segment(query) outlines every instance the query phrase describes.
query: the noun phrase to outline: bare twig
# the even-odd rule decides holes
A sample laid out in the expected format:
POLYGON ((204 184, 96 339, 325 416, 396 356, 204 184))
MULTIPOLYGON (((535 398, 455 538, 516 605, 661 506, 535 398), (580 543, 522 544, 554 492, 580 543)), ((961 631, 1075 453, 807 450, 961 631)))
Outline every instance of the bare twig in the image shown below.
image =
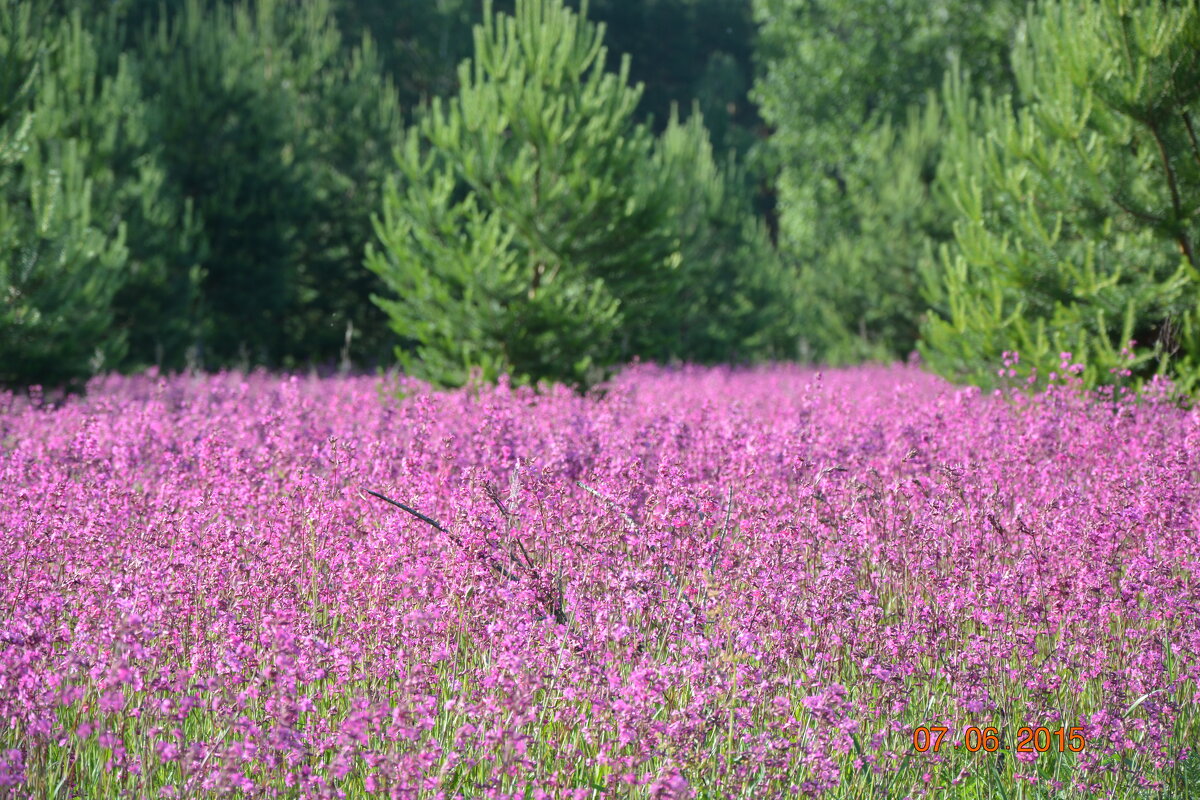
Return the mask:
MULTIPOLYGON (((459 547, 470 552, 465 546, 460 537, 448 530, 435 520, 404 504, 370 489, 365 489, 368 493, 403 510, 420 520, 427 523, 446 535, 459 547)), ((503 577, 511 581, 519 580, 516 575, 509 571, 493 557, 489 555, 480 554, 476 557, 481 558, 489 567, 503 577)))
POLYGON ((408 506, 402 503, 370 489, 366 489, 367 493, 385 501, 405 511, 415 517, 429 524, 438 530, 453 536, 448 530, 435 520, 408 506))
MULTIPOLYGON (((518 516, 506 507, 497 488, 488 482, 485 486, 485 491, 489 498, 504 517, 507 530, 511 535, 517 526, 519 521, 518 516)), ((518 535, 512 535, 513 542, 524 558, 524 564, 518 558, 515 550, 510 547, 509 552, 509 557, 515 565, 536 571, 536 568, 523 543, 518 535)))

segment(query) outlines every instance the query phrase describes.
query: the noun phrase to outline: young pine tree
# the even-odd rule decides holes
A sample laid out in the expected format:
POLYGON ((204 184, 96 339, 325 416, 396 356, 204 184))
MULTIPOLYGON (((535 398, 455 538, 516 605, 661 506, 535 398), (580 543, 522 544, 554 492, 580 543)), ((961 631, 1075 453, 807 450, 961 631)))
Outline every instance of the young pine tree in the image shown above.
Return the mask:
POLYGON ((914 349, 923 305, 919 296, 919 264, 929 245, 945 237, 951 215, 931 190, 939 149, 938 111, 928 105, 949 68, 966 68, 983 82, 1004 86, 1012 82, 1007 58, 1011 31, 1026 0, 753 0, 755 16, 760 24, 757 54, 761 69, 752 94, 773 131, 764 151, 777 168, 779 248, 786 263, 799 272, 804 289, 799 322, 812 356, 822 361, 904 358, 914 349))
POLYGON ((678 130, 660 147, 646 128, 632 121, 641 90, 628 85, 629 61, 624 58, 617 73, 605 71, 604 30, 554 0, 521 0, 513 16, 488 13, 475 31, 475 57, 460 67, 460 93, 446 102, 437 101, 409 132, 398 156, 399 178, 389 183, 377 228, 381 247, 368 250, 367 265, 388 284, 389 296, 377 299, 406 345, 397 352, 407 369, 442 384, 462 384, 476 367, 489 379, 508 372, 517 380, 557 379, 586 384, 628 358, 665 359, 689 355, 679 330, 683 309, 669 301, 710 278, 690 263, 683 238, 687 222, 679 198, 682 164, 703 175, 712 161, 706 137, 678 130))
POLYGON ((670 115, 645 174, 666 186, 672 206, 669 216, 679 238, 681 258, 676 291, 655 298, 661 307, 647 315, 659 332, 660 355, 704 363, 737 363, 769 358, 786 358, 795 356, 794 311, 798 301, 793 277, 786 271, 769 239, 765 224, 753 212, 753 199, 744 168, 730 152, 724 164, 717 161, 698 106, 683 124, 675 112, 670 115))
POLYGON ((185 350, 195 341, 199 322, 197 310, 201 274, 199 268, 205 245, 192 205, 172 184, 163 165, 163 143, 157 135, 165 108, 148 102, 143 88, 146 72, 154 73, 155 65, 138 60, 129 42, 132 9, 145 6, 148 0, 131 0, 85 11, 86 2, 71 3, 74 9, 62 19, 64 52, 71 52, 70 60, 86 68, 86 77, 75 75, 46 76, 39 91, 35 119, 55 132, 50 135, 79 141, 92 185, 93 216, 110 235, 119 226, 124 227, 127 256, 121 286, 112 299, 112 321, 108 336, 123 343, 123 356, 119 361, 105 363, 105 369, 139 370, 148 366, 183 367, 185 350))
POLYGON ((1020 94, 973 102, 961 82, 951 82, 946 92, 950 126, 942 180, 958 213, 954 241, 928 276, 927 296, 935 312, 925 326, 922 350, 930 364, 948 376, 989 383, 1005 351, 1019 351, 1023 369, 1045 376, 1058 367, 1064 350, 1087 365, 1088 384, 1110 382, 1128 363, 1121 349, 1136 340, 1133 368, 1140 378, 1163 372, 1192 387, 1200 376, 1199 280, 1197 251, 1200 229, 1200 8, 1196 2, 1165 3, 1155 0, 1050 0, 1031 7, 1026 35, 1013 54, 1020 94))
POLYGON ((112 207, 103 200, 115 185, 107 160, 107 149, 139 111, 136 103, 129 106, 131 83, 124 71, 104 81, 98 71, 95 42, 76 17, 63 20, 52 14, 48 3, 3 4, 0 15, 0 386, 20 387, 35 383, 53 387, 76 386, 100 367, 114 364, 124 353, 124 338, 113 329, 112 300, 125 281, 128 264, 124 225, 121 218, 104 212, 112 207))
POLYGON ((396 88, 386 78, 369 37, 358 48, 344 48, 330 0, 243 0, 215 3, 191 0, 176 7, 167 7, 146 36, 135 39, 147 96, 152 98, 156 133, 171 190, 192 204, 201 232, 198 342, 200 361, 210 367, 248 362, 290 367, 337 360, 352 332, 350 355, 363 360, 383 358, 391 343, 385 320, 368 298, 382 287, 361 265, 361 252, 371 234, 370 214, 378 206, 381 178, 402 127, 396 88))
POLYGON ((811 321, 804 329, 805 339, 822 360, 833 364, 856 363, 864 360, 887 361, 908 356, 916 346, 922 313, 920 265, 931 259, 935 246, 950 239, 952 211, 934 188, 943 137, 943 114, 934 93, 923 104, 911 106, 902 122, 886 118, 847 142, 847 154, 840 171, 845 193, 841 201, 841 224, 831 222, 824 232, 819 257, 801 272, 802 297, 798 306, 800 318, 811 321))

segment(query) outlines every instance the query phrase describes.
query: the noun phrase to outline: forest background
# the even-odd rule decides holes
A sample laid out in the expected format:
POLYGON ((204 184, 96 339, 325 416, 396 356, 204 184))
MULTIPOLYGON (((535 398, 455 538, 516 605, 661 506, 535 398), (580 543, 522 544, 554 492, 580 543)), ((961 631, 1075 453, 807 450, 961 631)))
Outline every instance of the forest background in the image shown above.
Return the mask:
POLYGON ((795 360, 835 364, 917 358, 945 376, 990 387, 1000 378, 1041 385, 1072 360, 1088 385, 1167 377, 1189 392, 1200 374, 1196 242, 1200 224, 1200 15, 1195 0, 753 0, 594 0, 584 8, 558 0, 482 3, 471 0, 186 0, 6 0, 0 8, 0 385, 74 388, 96 372, 267 367, 273 369, 402 367, 445 386, 498 375, 590 385, 629 361, 720 363, 795 360))

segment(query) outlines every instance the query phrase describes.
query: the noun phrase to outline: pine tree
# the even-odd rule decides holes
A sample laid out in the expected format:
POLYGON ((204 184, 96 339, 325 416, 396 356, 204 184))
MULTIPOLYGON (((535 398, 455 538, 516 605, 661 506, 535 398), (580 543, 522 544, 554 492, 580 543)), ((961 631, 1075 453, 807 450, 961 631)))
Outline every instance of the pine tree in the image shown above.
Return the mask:
POLYGON ((664 185, 672 207, 668 216, 679 237, 681 258, 676 291, 657 297, 661 307, 647 316, 662 328, 660 335, 665 355, 701 363, 738 363, 762 359, 795 357, 794 310, 798 301, 794 277, 784 267, 771 243, 764 222, 756 216, 746 171, 732 151, 719 163, 698 105, 684 123, 673 112, 656 146, 652 165, 645 174, 664 185))
POLYGON ((1197 327, 1197 242, 1200 238, 1200 13, 1197 2, 1164 3, 1153 0, 1055 0, 1032 8, 1025 38, 1013 53, 1020 94, 973 102, 960 81, 946 90, 950 124, 944 178, 947 193, 959 211, 953 243, 928 278, 928 298, 936 313, 925 326, 923 352, 933 367, 950 376, 989 383, 1005 351, 1019 351, 1023 371, 1037 370, 1042 378, 1059 368, 1062 351, 1085 363, 1088 384, 1107 383, 1128 364, 1122 348, 1136 340, 1133 369, 1141 379, 1162 372, 1191 387, 1200 375, 1200 331, 1197 327))
POLYGON ((755 0, 754 13, 761 26, 757 56, 762 69, 752 94, 773 131, 762 161, 777 168, 779 247, 787 265, 799 273, 805 299, 797 311, 811 358, 838 362, 863 358, 903 358, 913 350, 923 304, 917 291, 919 261, 945 234, 953 211, 941 207, 932 186, 939 150, 938 111, 927 103, 940 88, 947 69, 966 68, 983 83, 1005 86, 1012 81, 1007 59, 1009 37, 1022 0, 755 0))
POLYGON ((616 73, 605 71, 604 30, 555 0, 520 0, 514 16, 489 13, 475 32, 475 59, 460 66, 458 97, 434 104, 408 135, 398 158, 399 177, 389 185, 377 229, 382 247, 369 250, 366 264, 387 283, 391 295, 377 298, 405 343, 398 354, 408 370, 444 384, 462 384, 476 367, 490 380, 506 372, 519 381, 554 379, 587 384, 633 356, 655 361, 745 359, 787 347, 786 315, 780 312, 784 284, 763 229, 754 223, 743 177, 735 166, 718 166, 698 112, 684 125, 674 115, 660 139, 633 121, 642 88, 630 86, 628 56, 616 73))
POLYGON ((631 122, 641 91, 628 85, 628 58, 616 74, 604 71, 603 30, 553 0, 518 2, 515 16, 488 13, 475 31, 475 58, 459 67, 460 94, 444 103, 436 99, 427 115, 410 131, 397 161, 402 178, 389 184, 377 229, 383 248, 369 250, 366 264, 385 281, 395 298, 378 298, 398 334, 412 346, 398 353, 407 368, 441 383, 462 384, 475 366, 491 379, 506 371, 522 381, 547 377, 586 382, 597 370, 649 347, 647 325, 659 298, 677 274, 680 254, 668 220, 666 188, 638 177, 650 163, 654 142, 647 129, 631 122))
POLYGON ((112 300, 126 278, 127 256, 124 222, 103 213, 106 206, 95 198, 113 186, 103 158, 104 146, 80 135, 74 116, 80 113, 106 119, 105 133, 118 134, 130 111, 125 105, 128 77, 119 72, 113 81, 100 80, 93 39, 81 26, 79 18, 60 20, 45 3, 0 6, 0 201, 0 385, 19 387, 37 383, 48 386, 76 386, 101 366, 114 364, 123 354, 124 338, 112 329, 112 300))
MULTIPOLYGON (((339 28, 352 41, 357 41, 366 33, 378 44, 380 62, 385 72, 395 83, 403 108, 414 108, 437 97, 449 96, 456 88, 457 67, 471 52, 473 26, 481 20, 481 3, 476 0, 336 0, 336 12, 339 28)), ((500 0, 496 10, 512 11, 512 0, 500 0)))
POLYGON ((155 66, 140 62, 130 47, 129 15, 139 8, 145 11, 146 0, 127 0, 110 8, 84 11, 87 2, 76 2, 61 22, 67 37, 64 47, 80 65, 86 65, 86 77, 64 77, 43 81, 34 115, 47 129, 47 134, 79 141, 92 183, 93 216, 110 236, 120 226, 124 227, 127 258, 120 289, 113 298, 111 335, 124 343, 122 359, 105 364, 106 369, 138 370, 152 365, 182 368, 186 349, 195 342, 199 328, 198 305, 201 274, 199 268, 205 246, 197 216, 190 203, 169 180, 163 159, 163 144, 156 135, 165 109, 147 101, 143 88, 144 74, 155 66))
POLYGON ((832 222, 823 229, 819 258, 800 273, 801 293, 798 316, 809 321, 803 332, 806 343, 826 362, 836 364, 856 363, 864 360, 887 361, 907 356, 915 349, 924 308, 919 267, 932 259, 935 246, 950 239, 952 211, 937 193, 935 182, 944 132, 942 108, 934 95, 921 104, 910 107, 903 121, 881 120, 876 126, 847 141, 847 151, 841 171, 843 189, 841 226, 832 222))
POLYGON ((147 96, 154 98, 155 133, 172 190, 192 205, 201 230, 198 359, 207 366, 253 363, 290 367, 338 360, 351 334, 350 355, 363 361, 383 357, 391 345, 384 318, 368 298, 382 287, 361 265, 361 253, 371 233, 370 214, 378 206, 382 175, 402 127, 396 89, 385 77, 370 37, 354 48, 345 48, 329 0, 288 3, 275 0, 223 3, 192 1, 158 18, 148 35, 136 41, 147 96))

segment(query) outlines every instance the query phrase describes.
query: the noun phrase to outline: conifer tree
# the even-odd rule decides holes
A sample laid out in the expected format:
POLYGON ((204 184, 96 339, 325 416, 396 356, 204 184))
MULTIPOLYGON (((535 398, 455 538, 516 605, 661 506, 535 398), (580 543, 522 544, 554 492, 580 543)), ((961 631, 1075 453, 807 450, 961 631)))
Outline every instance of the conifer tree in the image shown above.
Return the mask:
POLYGON ((192 1, 161 17, 137 49, 148 96, 154 98, 155 134, 172 189, 193 205, 202 232, 199 361, 208 366, 250 363, 290 366, 337 359, 352 335, 350 355, 363 360, 381 357, 391 345, 385 322, 368 297, 381 286, 361 265, 361 252, 370 233, 370 214, 377 206, 384 166, 403 127, 395 87, 384 77, 377 52, 368 36, 352 50, 344 47, 329 0, 221 2, 192 1))
POLYGON ((638 108, 641 119, 652 118, 653 131, 661 134, 670 122, 672 105, 678 105, 683 116, 690 112, 693 100, 698 105, 713 143, 721 153, 731 149, 743 157, 756 139, 751 129, 760 124, 755 105, 748 101, 748 91, 753 72, 753 49, 756 31, 751 3, 741 0, 592 0, 588 5, 590 18, 606 25, 606 42, 612 52, 630 53, 632 60, 631 79, 646 86, 638 108))
POLYGON ((950 68, 965 68, 985 84, 1007 85, 1012 81, 1007 61, 1010 34, 1023 0, 754 0, 755 17, 761 25, 757 54, 761 69, 753 94, 773 131, 763 161, 775 165, 779 221, 779 248, 788 266, 798 271, 805 290, 797 312, 811 358, 839 362, 864 358, 902 359, 913 350, 923 304, 919 295, 919 263, 928 249, 945 236, 953 210, 941 207, 932 189, 939 152, 938 110, 928 105, 950 68))
POLYGON ((120 217, 104 213, 112 207, 96 199, 114 188, 104 149, 139 110, 128 106, 130 76, 120 71, 112 80, 100 80, 93 38, 82 27, 79 16, 63 20, 52 14, 48 3, 32 3, 0 7, 0 194, 0 385, 19 387, 35 383, 56 387, 76 385, 102 366, 114 364, 123 354, 124 338, 112 329, 112 300, 126 278, 125 227, 120 217), (84 134, 99 132, 76 117, 104 118, 107 140, 84 134))
POLYGON ((106 369, 138 370, 150 366, 183 367, 185 350, 195 342, 200 325, 198 302, 205 244, 192 203, 171 183, 163 161, 163 143, 157 135, 162 117, 168 110, 148 101, 143 88, 145 73, 154 71, 154 65, 139 61, 128 26, 141 17, 126 18, 138 10, 145 11, 146 0, 130 0, 107 8, 84 11, 88 3, 79 1, 63 19, 67 50, 75 53, 79 64, 86 64, 86 76, 43 81, 35 116, 59 135, 77 140, 82 147, 93 186, 92 199, 95 220, 103 220, 104 230, 111 234, 119 224, 124 227, 127 258, 120 289, 113 298, 111 336, 123 341, 123 358, 105 365, 106 369))
POLYGON ((394 296, 377 299, 408 346, 398 352, 407 369, 442 383, 462 384, 475 366, 491 379, 506 371, 521 381, 550 377, 584 382, 602 368, 632 354, 649 355, 651 316, 678 272, 681 255, 668 219, 667 187, 639 174, 649 165, 655 143, 646 128, 631 122, 641 91, 628 85, 628 58, 617 73, 606 72, 602 30, 554 0, 522 0, 513 16, 486 12, 484 22, 474 30, 475 56, 459 68, 460 93, 445 103, 435 100, 428 114, 410 130, 397 159, 401 177, 389 184, 377 228, 383 249, 370 249, 366 264, 385 281, 394 296))
POLYGON ((1191 387, 1200 375, 1197 242, 1200 238, 1200 8, 1195 1, 1168 4, 1154 0, 1048 0, 1031 8, 1026 36, 1012 54, 1020 93, 973 101, 961 81, 951 83, 946 95, 951 128, 944 170, 946 192, 958 211, 954 243, 929 274, 927 296, 935 311, 924 330, 923 353, 937 370, 954 377, 989 383, 1005 351, 1018 351, 1024 371, 1036 369, 1043 378, 1060 367, 1060 353, 1068 352, 1087 365, 1088 384, 1108 382, 1129 363, 1121 351, 1132 340, 1138 342, 1132 367, 1140 378, 1163 372, 1191 387))
MULTIPOLYGON (((471 52, 473 27, 481 18, 480 0, 336 0, 336 14, 340 30, 352 41, 358 41, 365 32, 378 44, 380 62, 387 75, 394 80, 403 108, 414 108, 436 97, 448 96, 456 89, 456 68, 471 52)), ((496 10, 512 11, 512 0, 501 0, 496 10)))
POLYGON ((658 141, 648 174, 667 186, 672 207, 669 216, 680 240, 681 259, 676 291, 658 297, 661 308, 649 316, 660 323, 665 351, 672 356, 699 363, 737 363, 769 358, 795 357, 795 309, 798 301, 796 281, 781 262, 762 220, 755 215, 745 167, 736 160, 736 153, 729 152, 723 162, 718 161, 698 104, 684 123, 674 111, 658 141))
POLYGON ((920 266, 932 259, 935 246, 950 239, 952 211, 937 192, 935 183, 943 136, 943 112, 935 94, 922 104, 911 106, 902 121, 884 117, 877 125, 848 140, 840 177, 844 186, 839 218, 833 210, 814 262, 800 272, 801 296, 797 307, 800 318, 809 321, 802 333, 812 352, 828 363, 844 364, 870 360, 883 362, 908 356, 916 346, 923 307, 920 266))
POLYGON ((369 250, 366 264, 387 283, 390 293, 377 299, 405 344, 398 352, 407 369, 443 384, 462 384, 476 367, 490 380, 505 372, 520 380, 555 379, 587 384, 633 356, 655 361, 747 359, 787 347, 784 280, 761 225, 755 225, 741 175, 734 166, 719 166, 698 113, 685 125, 674 115, 660 139, 633 119, 642 88, 629 86, 629 58, 623 58, 617 73, 605 71, 604 30, 555 0, 519 0, 514 15, 488 13, 475 31, 475 58, 459 67, 460 93, 446 102, 437 101, 408 133, 398 157, 399 176, 389 185, 377 227, 381 247, 369 250))

